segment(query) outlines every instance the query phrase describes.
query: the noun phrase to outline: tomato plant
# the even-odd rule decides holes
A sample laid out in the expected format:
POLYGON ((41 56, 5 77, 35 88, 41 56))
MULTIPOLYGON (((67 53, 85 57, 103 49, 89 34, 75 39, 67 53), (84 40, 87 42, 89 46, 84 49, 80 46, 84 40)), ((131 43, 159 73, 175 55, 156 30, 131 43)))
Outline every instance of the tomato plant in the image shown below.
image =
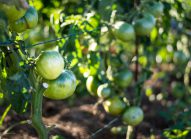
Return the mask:
POLYGON ((185 129, 189 129, 190 125, 189 118, 190 112, 189 108, 191 87, 190 82, 190 57, 191 53, 190 46, 190 29, 191 22, 190 18, 191 4, 189 1, 149 0, 135 0, 131 1, 121 0, 86 0, 48 1, 42 0, 30 2, 29 6, 25 0, 12 0, 8 1, 0 0, 0 47, 0 65, 1 75, 0 90, 3 94, 4 105, 9 104, 17 113, 31 112, 31 123, 38 133, 40 139, 47 139, 49 129, 42 123, 42 100, 44 96, 50 99, 60 100, 68 98, 73 95, 72 99, 66 100, 72 108, 72 104, 81 101, 81 97, 86 97, 96 103, 95 106, 102 105, 106 113, 104 113, 107 121, 107 113, 117 117, 118 120, 121 120, 119 128, 113 128, 115 133, 119 130, 123 129, 127 130, 127 138, 134 134, 140 134, 132 130, 138 131, 146 126, 140 122, 148 123, 150 129, 147 134, 154 134, 157 127, 161 126, 156 122, 154 125, 150 123, 158 118, 164 123, 165 129, 160 127, 161 133, 170 138, 171 133, 180 134, 185 129), (181 130, 173 130, 179 127, 181 130), (144 115, 143 110, 146 114, 144 119, 144 115))

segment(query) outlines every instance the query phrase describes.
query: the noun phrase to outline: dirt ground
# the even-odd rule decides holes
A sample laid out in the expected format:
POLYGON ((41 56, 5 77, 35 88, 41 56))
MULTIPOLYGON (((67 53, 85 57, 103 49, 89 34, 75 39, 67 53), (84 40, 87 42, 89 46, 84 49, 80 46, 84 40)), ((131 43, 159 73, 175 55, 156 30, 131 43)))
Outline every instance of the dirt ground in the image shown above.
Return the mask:
MULTIPOLYGON (((98 130, 102 128, 115 118, 105 113, 101 105, 95 106, 96 99, 88 96, 78 99, 80 100, 74 100, 74 104, 70 105, 64 101, 54 101, 45 99, 43 106, 43 119, 46 125, 52 126, 56 126, 50 130, 50 136, 55 135, 60 135, 66 138, 63 139, 88 139, 98 130)), ((145 100, 144 103, 143 108, 145 115, 144 121, 136 128, 135 133, 135 139, 149 139, 151 134, 155 135, 155 139, 162 139, 161 134, 161 130, 168 126, 162 118, 157 115, 156 111, 162 108, 157 102, 155 103, 152 102, 152 108, 153 109, 149 108, 150 102, 145 100)), ((7 135, 3 136, 3 139, 37 139, 37 135, 35 131, 31 125, 19 125, 12 129, 7 135)), ((94 139, 125 139, 125 134, 119 135, 115 135, 110 132, 111 127, 123 125, 120 119, 113 123, 110 127, 103 130, 91 138, 94 139)), ((26 119, 31 115, 23 115, 21 116, 12 111, 10 111, 3 124, 3 127, 0 128, 0 133, 12 125, 26 119)), ((4 108, 0 108, 0 112, 2 115, 4 108)))

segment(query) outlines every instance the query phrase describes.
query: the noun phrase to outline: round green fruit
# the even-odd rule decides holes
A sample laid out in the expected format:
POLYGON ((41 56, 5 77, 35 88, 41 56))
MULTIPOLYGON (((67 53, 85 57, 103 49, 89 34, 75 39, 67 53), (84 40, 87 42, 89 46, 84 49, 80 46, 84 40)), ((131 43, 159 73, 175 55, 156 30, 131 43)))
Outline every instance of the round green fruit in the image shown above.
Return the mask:
POLYGON ((122 41, 131 41, 135 40, 135 32, 133 26, 129 24, 122 21, 119 21, 115 23, 114 26, 113 32, 116 38, 117 38, 122 41))
POLYGON ((61 74, 64 67, 64 61, 62 57, 59 52, 55 51, 46 51, 42 52, 39 56, 36 61, 36 69, 39 74, 44 78, 48 80, 52 80, 55 79, 61 74))
POLYGON ((30 29, 36 26, 38 22, 38 14, 35 8, 31 7, 27 10, 27 11, 25 15, 21 18, 16 21, 11 23, 10 26, 11 30, 12 30, 19 33, 24 31, 28 29, 30 29))
POLYGON ((144 114, 141 108, 139 107, 134 106, 129 108, 124 112, 124 113, 122 117, 123 122, 129 125, 134 126, 135 126, 141 123, 144 117, 144 114))
POLYGON ((162 15, 163 14, 164 6, 161 2, 152 1, 148 2, 145 6, 144 4, 144 11, 149 13, 155 16, 156 17, 158 17, 162 15))
POLYGON ((68 70, 63 70, 63 72, 61 74, 57 79, 48 81, 47 84, 48 82, 48 88, 45 90, 44 95, 46 97, 52 99, 58 100, 67 98, 71 96, 74 92, 76 88, 77 82, 76 83, 76 78, 72 71, 68 70))
POLYGON ((12 22, 17 20, 24 16, 27 10, 22 8, 17 8, 15 5, 11 5, 0 3, 0 8, 1 6, 0 10, 4 12, 5 13, 7 17, 9 22, 12 22))
POLYGON ((103 106, 106 112, 113 115, 120 115, 123 111, 125 109, 126 105, 119 97, 115 96, 115 97, 107 99, 107 100, 103 102, 103 106))
POLYGON ((108 98, 111 94, 111 88, 108 87, 110 86, 106 83, 107 84, 103 84, 98 87, 97 91, 97 95, 102 98, 108 98))
POLYGON ((134 27, 135 31, 138 36, 146 36, 150 35, 151 32, 154 27, 156 22, 154 17, 153 15, 148 13, 144 13, 141 17, 134 21, 134 27))
POLYGON ((96 77, 92 76, 89 76, 86 81, 86 87, 89 93, 93 96, 97 96, 97 89, 99 85, 100 85, 98 79, 97 81, 96 77))
POLYGON ((130 71, 126 69, 124 70, 119 72, 115 74, 113 78, 114 78, 114 80, 115 84, 119 86, 120 87, 124 88, 129 86, 131 83, 133 79, 133 73, 130 71))

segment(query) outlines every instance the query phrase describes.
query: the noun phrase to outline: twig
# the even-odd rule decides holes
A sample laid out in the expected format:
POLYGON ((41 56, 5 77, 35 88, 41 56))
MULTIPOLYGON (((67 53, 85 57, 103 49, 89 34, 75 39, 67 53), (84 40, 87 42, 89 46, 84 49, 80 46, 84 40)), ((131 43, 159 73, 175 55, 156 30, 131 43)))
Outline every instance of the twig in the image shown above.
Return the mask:
POLYGON ((116 118, 111 121, 106 125, 102 128, 98 130, 91 135, 89 139, 94 139, 97 135, 101 133, 106 129, 110 127, 111 125, 119 120, 119 117, 116 118))

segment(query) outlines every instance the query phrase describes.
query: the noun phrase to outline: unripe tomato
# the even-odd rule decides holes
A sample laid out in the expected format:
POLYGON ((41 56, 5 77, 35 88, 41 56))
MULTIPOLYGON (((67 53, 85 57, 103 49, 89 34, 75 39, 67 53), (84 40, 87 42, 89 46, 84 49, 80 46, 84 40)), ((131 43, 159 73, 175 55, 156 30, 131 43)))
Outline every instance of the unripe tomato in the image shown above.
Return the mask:
POLYGON ((67 98, 71 96, 74 92, 76 88, 77 83, 76 82, 76 78, 72 71, 68 70, 63 70, 63 72, 61 74, 57 79, 48 81, 48 88, 45 90, 44 95, 46 97, 52 99, 58 100, 67 98))
POLYGON ((146 36, 150 35, 151 32, 155 25, 155 21, 156 22, 154 17, 153 15, 148 13, 144 13, 142 17, 134 21, 134 28, 137 35, 142 36, 146 36))
POLYGON ((29 8, 26 13, 24 17, 27 23, 27 25, 29 29, 35 27, 37 25, 38 21, 38 14, 35 8, 33 7, 29 7, 29 8))
POLYGON ((44 78, 48 80, 52 80, 55 79, 61 74, 64 67, 64 61, 62 57, 59 52, 55 51, 46 51, 42 52, 39 56, 36 61, 36 69, 39 74, 44 78))
POLYGON ((89 93, 93 96, 97 96, 97 89, 99 85, 99 81, 94 77, 93 76, 89 76, 86 81, 86 87, 89 93))
POLYGON ((131 83, 133 79, 133 73, 130 71, 126 69, 124 70, 119 72, 115 74, 113 78, 114 78, 114 82, 117 83, 115 84, 123 88, 128 87, 131 83))
POLYGON ((123 111, 125 109, 126 105, 119 97, 115 96, 115 97, 107 99, 107 100, 103 102, 103 106, 106 112, 113 115, 120 115, 123 111))
POLYGON ((10 26, 10 28, 14 31, 19 33, 24 31, 28 29, 30 29, 36 26, 38 22, 38 15, 36 9, 32 7, 30 7, 27 11, 25 15, 21 18, 16 21, 11 23, 10 26))
POLYGON ((114 26, 113 32, 116 38, 117 38, 122 41, 131 41, 135 40, 135 32, 133 26, 129 24, 122 21, 119 21, 115 23, 114 26))
POLYGON ((25 17, 21 18, 20 19, 16 21, 11 23, 10 26, 11 30, 19 33, 24 31, 27 30, 27 24, 25 19, 23 18, 25 17))
POLYGON ((0 8, 1 6, 0 10, 4 12, 5 13, 7 17, 9 22, 12 22, 17 20, 24 16, 27 10, 22 8, 17 8, 15 5, 11 5, 0 3, 0 8))
POLYGON ((111 89, 110 89, 108 84, 106 83, 107 84, 103 84, 98 87, 97 91, 97 95, 102 98, 106 98, 110 96, 111 94, 111 89))
POLYGON ((144 6, 144 11, 149 13, 155 16, 156 17, 158 17, 162 15, 163 13, 164 7, 162 3, 161 2, 151 1, 149 2, 145 5, 144 6))
POLYGON ((139 107, 134 106, 129 108, 124 112, 124 113, 122 117, 123 122, 129 125, 134 126, 135 126, 141 123, 144 117, 144 114, 141 108, 139 107))

